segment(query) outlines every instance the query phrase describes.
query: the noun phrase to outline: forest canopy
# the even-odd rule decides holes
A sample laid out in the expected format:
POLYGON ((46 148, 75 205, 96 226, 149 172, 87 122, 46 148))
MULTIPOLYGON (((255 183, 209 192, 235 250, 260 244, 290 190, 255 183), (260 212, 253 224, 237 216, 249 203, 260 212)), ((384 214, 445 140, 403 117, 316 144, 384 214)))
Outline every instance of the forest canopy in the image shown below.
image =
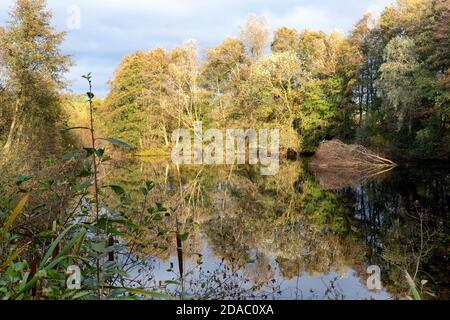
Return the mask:
POLYGON ((449 173, 438 171, 438 178, 428 172, 432 164, 450 160, 450 0, 400 0, 385 9, 378 18, 366 13, 347 34, 314 30, 298 30, 281 26, 272 33, 264 17, 251 14, 236 37, 230 37, 203 52, 193 39, 172 49, 154 48, 124 56, 116 69, 105 99, 95 97, 95 74, 80 75, 87 87, 84 94, 69 94, 66 76, 73 60, 61 50, 65 35, 52 25, 52 16, 44 0, 15 0, 8 20, 0 30, 0 299, 37 299, 208 298, 216 297, 206 293, 212 285, 220 298, 241 297, 235 277, 243 265, 254 279, 274 284, 275 261, 282 276, 288 279, 305 274, 341 274, 351 268, 363 279, 365 263, 383 265, 385 287, 396 296, 420 298, 416 284, 425 297, 438 297, 424 286, 430 278, 432 288, 442 287, 440 296, 448 297, 448 251, 449 173), (180 128, 191 128, 201 120, 203 129, 280 129, 281 152, 291 161, 282 160, 278 175, 258 176, 258 165, 200 167, 180 166, 166 157, 136 157, 148 155, 168 155, 172 147, 171 133, 180 128), (208 275, 205 282, 193 281, 201 289, 192 296, 184 290, 185 278, 204 263, 199 242, 205 240, 214 247, 204 246, 227 271, 215 270, 217 282, 208 275), (138 266, 137 273, 156 264, 176 255, 179 274, 171 267, 165 271, 177 276, 171 280, 146 277, 157 285, 154 292, 128 273, 129 266, 138 266), (67 269, 76 262, 85 279, 82 291, 66 288, 67 269), (411 174, 417 161, 422 162, 420 174, 411 174), (184 271, 183 265, 192 263, 193 269, 184 271), (175 285, 175 292, 167 290, 168 284, 175 285), (315 154, 315 158, 297 156, 315 154))
MULTIPOLYGON (((450 8, 448 0, 400 0, 384 10, 378 19, 366 13, 347 35, 280 27, 271 35, 264 17, 250 15, 236 38, 227 38, 215 47, 202 52, 193 40, 171 50, 160 48, 136 52, 123 58, 110 83, 110 92, 97 109, 103 133, 126 141, 136 149, 166 152, 170 147, 170 134, 175 128, 184 127, 192 128, 194 121, 202 121, 205 126, 220 128, 237 127, 242 123, 251 128, 280 127, 282 149, 290 148, 306 154, 313 153, 322 141, 336 138, 349 143, 359 143, 395 158, 420 159, 448 159, 450 155, 449 115, 450 111, 450 61, 449 44, 450 8)), ((24 145, 32 149, 57 150, 65 138, 59 134, 47 135, 50 126, 55 133, 71 118, 77 118, 77 109, 65 108, 67 95, 61 95, 61 89, 66 85, 63 76, 72 62, 59 51, 65 34, 56 31, 51 25, 51 14, 45 10, 45 0, 18 1, 9 22, 0 29, 0 100, 2 104, 0 116, 0 140, 5 154, 10 153, 12 145, 24 145)), ((73 97, 71 104, 77 103, 79 97, 73 97)))
POLYGON ((135 147, 141 149, 167 148, 169 144, 168 134, 177 126, 192 127, 192 122, 200 120, 214 127, 229 127, 244 123, 250 127, 272 126, 282 128, 282 147, 296 149, 303 153, 312 153, 323 140, 335 138, 360 143, 392 156, 413 159, 447 159, 450 153, 449 118, 449 61, 450 7, 447 0, 402 0, 386 8, 378 19, 368 14, 358 21, 347 36, 336 32, 329 34, 319 31, 278 28, 270 41, 269 30, 263 17, 251 15, 242 27, 238 38, 228 38, 202 55, 195 42, 186 43, 170 51, 158 48, 124 57, 111 82, 111 90, 102 109, 109 133, 127 139, 135 147))

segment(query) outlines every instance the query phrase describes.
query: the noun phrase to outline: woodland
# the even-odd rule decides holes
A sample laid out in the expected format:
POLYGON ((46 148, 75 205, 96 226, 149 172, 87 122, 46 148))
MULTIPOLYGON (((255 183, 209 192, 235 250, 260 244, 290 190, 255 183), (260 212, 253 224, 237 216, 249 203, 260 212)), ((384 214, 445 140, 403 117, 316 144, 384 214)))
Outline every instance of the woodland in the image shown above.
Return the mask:
MULTIPOLYGON (((193 128, 195 122, 201 121, 204 128, 228 128, 279 129, 281 154, 286 158, 300 158, 313 156, 324 141, 337 141, 369 150, 392 164, 428 166, 448 163, 450 157, 450 0, 400 0, 384 9, 379 18, 366 13, 347 33, 297 30, 282 26, 271 33, 264 17, 250 14, 235 37, 226 38, 214 47, 203 49, 193 40, 171 49, 159 48, 135 52, 123 57, 112 76, 107 97, 95 97, 96 74, 83 75, 87 94, 72 93, 66 77, 75 60, 61 50, 66 34, 57 30, 44 0, 16 0, 8 19, 0 29, 0 298, 8 299, 157 298, 172 298, 171 294, 161 291, 127 286, 125 272, 117 266, 120 254, 126 257, 131 247, 122 239, 137 238, 155 231, 155 237, 169 237, 173 232, 178 248, 189 239, 188 228, 176 209, 157 202, 150 204, 147 197, 155 187, 155 182, 146 181, 139 191, 139 201, 129 201, 126 190, 118 184, 107 181, 103 167, 129 157, 168 156, 172 148, 171 133, 178 128, 193 128), (74 264, 86 266, 82 274, 87 281, 81 290, 68 292, 63 285, 67 266, 74 264), (175 219, 170 231, 161 231, 160 219, 175 219)), ((335 233, 347 234, 341 217, 324 218, 320 213, 331 210, 338 215, 343 209, 322 207, 324 201, 335 206, 335 197, 327 193, 319 197, 315 185, 309 180, 304 182, 303 193, 309 187, 317 210, 299 202, 299 211, 310 212, 309 218, 321 225, 327 218, 339 222, 329 228, 333 238, 335 233)), ((420 281, 411 269, 405 281, 410 297, 421 298, 426 294, 415 287, 420 281)), ((168 246, 165 240, 154 245, 162 250, 168 246)), ((448 233, 441 244, 448 250, 448 233)), ((326 159, 327 151, 323 148, 318 154, 326 159)), ((290 205, 295 206, 299 198, 292 198, 290 205)), ((300 239, 292 234, 291 244, 300 239)))

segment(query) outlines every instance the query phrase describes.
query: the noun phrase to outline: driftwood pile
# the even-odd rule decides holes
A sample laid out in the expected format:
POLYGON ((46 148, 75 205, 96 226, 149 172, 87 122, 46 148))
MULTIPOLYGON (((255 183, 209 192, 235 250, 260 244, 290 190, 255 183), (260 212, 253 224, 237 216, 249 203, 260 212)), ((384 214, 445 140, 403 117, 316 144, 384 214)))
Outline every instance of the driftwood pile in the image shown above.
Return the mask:
POLYGON ((322 143, 310 163, 310 166, 314 173, 319 183, 326 189, 341 189, 346 187, 357 186, 368 180, 386 173, 393 169, 397 165, 392 161, 382 157, 359 145, 348 145, 338 140, 327 141, 322 143))

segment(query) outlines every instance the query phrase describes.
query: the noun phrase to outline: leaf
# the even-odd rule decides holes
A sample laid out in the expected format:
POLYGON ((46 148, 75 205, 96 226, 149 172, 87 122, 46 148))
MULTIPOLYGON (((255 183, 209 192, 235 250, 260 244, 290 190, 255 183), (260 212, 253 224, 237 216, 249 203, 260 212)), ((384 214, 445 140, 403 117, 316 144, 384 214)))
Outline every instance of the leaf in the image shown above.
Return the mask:
POLYGON ((28 200, 29 196, 29 193, 28 193, 24 195, 16 207, 13 212, 5 223, 3 227, 3 231, 6 232, 12 225, 17 218, 20 213, 28 200))
POLYGON ((150 191, 155 187, 155 183, 152 181, 146 181, 146 187, 148 191, 150 191))
POLYGON ((143 187, 141 188, 140 189, 141 193, 145 196, 148 194, 148 190, 144 187, 143 187))
POLYGON ((69 160, 74 158, 78 158, 82 155, 81 154, 77 152, 78 153, 69 153, 62 156, 62 159, 65 160, 69 160))
POLYGON ((108 187, 112 189, 116 195, 121 196, 125 194, 125 190, 120 186, 116 185, 108 185, 104 187, 108 187))
POLYGON ((250 264, 255 262, 255 260, 251 259, 250 256, 247 251, 244 251, 244 256, 245 262, 250 264))
POLYGON ((407 270, 405 270, 405 275, 407 282, 410 287, 411 292, 414 300, 422 300, 422 299, 418 291, 417 290, 414 280, 411 277, 407 270))
POLYGON ((97 138, 97 140, 103 140, 109 142, 114 145, 120 147, 127 149, 132 149, 132 147, 128 144, 118 139, 114 138, 97 138))
POLYGON ((181 241, 186 241, 188 239, 189 235, 190 234, 186 232, 186 233, 181 234, 178 236, 181 241))
POLYGON ((72 127, 61 130, 63 131, 67 131, 79 129, 88 130, 92 130, 89 127, 79 126, 75 127, 72 127))
POLYGON ((19 248, 15 250, 15 251, 7 260, 2 267, 1 265, 0 267, 0 271, 3 270, 5 270, 10 264, 12 262, 24 251, 28 248, 28 244, 26 244, 19 248))
POLYGON ((46 263, 53 253, 55 249, 59 243, 70 230, 76 226, 77 225, 72 225, 68 227, 68 228, 61 232, 61 233, 51 244, 45 255, 42 260, 39 266, 39 269, 42 269, 46 263))
POLYGON ((46 204, 41 204, 32 209, 32 212, 33 214, 40 209, 46 207, 46 204))
POLYGON ((102 162, 106 162, 112 159, 111 158, 111 157, 107 155, 104 155, 101 161, 102 162))
POLYGON ((167 211, 167 207, 166 209, 161 203, 156 202, 157 210, 157 212, 165 212, 167 211))
POLYGON ((41 279, 47 277, 47 270, 43 269, 44 270, 40 270, 36 273, 37 277, 41 279))
POLYGON ((74 248, 72 253, 75 257, 76 256, 78 255, 80 251, 86 235, 87 234, 87 230, 86 229, 82 229, 82 233, 80 237, 78 239, 74 245, 74 248))
MULTIPOLYGON (((130 293, 142 295, 147 298, 156 297, 164 299, 172 300, 175 299, 174 297, 168 294, 160 293, 161 292, 150 291, 142 289, 136 288, 122 288, 124 289, 128 292, 130 293)), ((118 288, 111 288, 114 289, 120 289, 118 288)))
POLYGON ((20 175, 22 176, 17 177, 16 181, 16 185, 19 186, 23 183, 32 179, 32 176, 24 175, 20 175))
MULTIPOLYGON (((29 272, 25 273, 24 277, 20 286, 20 291, 13 295, 11 299, 14 300, 19 298, 26 292, 36 285, 35 284, 38 280, 38 274, 37 274, 28 282, 27 282, 29 274, 29 272)), ((52 268, 59 263, 65 259, 69 258, 65 256, 63 256, 59 258, 56 258, 46 267, 45 271, 52 268)), ((54 248, 52 249, 53 250, 46 252, 51 254, 53 252, 54 248)), ((41 271, 42 267, 39 267, 40 272, 41 271)), ((67 230, 71 229, 69 227, 67 230)), ((42 261, 41 264, 43 264, 42 261)))
POLYGON ((19 272, 25 269, 27 265, 28 264, 24 261, 23 261, 13 264, 12 265, 13 270, 17 272, 19 272))
POLYGON ((93 183, 93 181, 89 180, 86 181, 79 185, 78 189, 82 191, 85 190, 90 187, 93 183))
POLYGON ((102 157, 103 157, 105 150, 103 149, 97 149, 96 152, 97 157, 101 158, 102 157))
POLYGON ((150 191, 155 187, 155 183, 152 181, 146 181, 146 186, 141 188, 140 191, 144 194, 142 195, 147 196, 150 191))
POLYGON ((92 293, 89 291, 79 291, 81 292, 77 292, 72 298, 73 300, 77 300, 85 297, 90 295, 92 293))
POLYGON ((89 157, 93 155, 95 151, 95 149, 93 148, 83 148, 86 152, 86 157, 89 157))
POLYGON ((88 177, 89 177, 93 174, 91 170, 91 167, 86 167, 76 175, 78 176, 77 177, 83 178, 88 177))
POLYGON ((120 224, 128 227, 131 229, 142 231, 148 231, 148 228, 144 226, 135 224, 128 220, 126 220, 120 219, 122 220, 114 219, 110 219, 104 220, 100 219, 98 226, 101 227, 105 227, 107 223, 116 224, 120 224))
POLYGON ((156 235, 160 236, 164 236, 163 235, 167 234, 168 230, 160 227, 158 229, 158 234, 156 235))
POLYGON ((104 253, 106 249, 106 242, 104 241, 100 241, 102 242, 93 243, 91 244, 91 248, 95 251, 99 253, 104 253))
POLYGON ((43 231, 38 234, 38 237, 42 239, 53 239, 57 237, 57 234, 53 231, 43 231))

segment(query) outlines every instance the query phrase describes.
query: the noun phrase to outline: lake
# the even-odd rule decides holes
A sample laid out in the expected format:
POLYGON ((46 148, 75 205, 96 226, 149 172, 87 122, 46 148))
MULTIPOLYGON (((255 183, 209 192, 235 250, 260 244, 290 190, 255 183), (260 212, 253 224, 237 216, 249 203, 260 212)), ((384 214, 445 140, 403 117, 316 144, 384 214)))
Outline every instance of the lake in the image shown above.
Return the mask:
POLYGON ((120 185, 131 192, 122 210, 139 221, 152 221, 152 230, 138 237, 131 235, 121 240, 131 244, 132 252, 125 257, 133 282, 149 289, 162 290, 183 298, 208 299, 403 299, 410 293, 404 270, 420 282, 429 297, 448 298, 449 252, 450 168, 397 167, 389 171, 364 174, 351 170, 333 170, 309 166, 308 159, 281 163, 279 173, 273 176, 261 176, 257 166, 176 166, 164 158, 137 158, 123 161, 104 171, 108 183, 120 185), (381 290, 369 290, 367 267, 376 265, 381 269, 381 290), (138 190, 146 181, 154 181, 155 187, 145 201, 138 190), (182 236, 182 247, 177 243, 174 229, 182 236), (146 210, 142 200, 148 206, 155 206, 155 210, 146 210))

